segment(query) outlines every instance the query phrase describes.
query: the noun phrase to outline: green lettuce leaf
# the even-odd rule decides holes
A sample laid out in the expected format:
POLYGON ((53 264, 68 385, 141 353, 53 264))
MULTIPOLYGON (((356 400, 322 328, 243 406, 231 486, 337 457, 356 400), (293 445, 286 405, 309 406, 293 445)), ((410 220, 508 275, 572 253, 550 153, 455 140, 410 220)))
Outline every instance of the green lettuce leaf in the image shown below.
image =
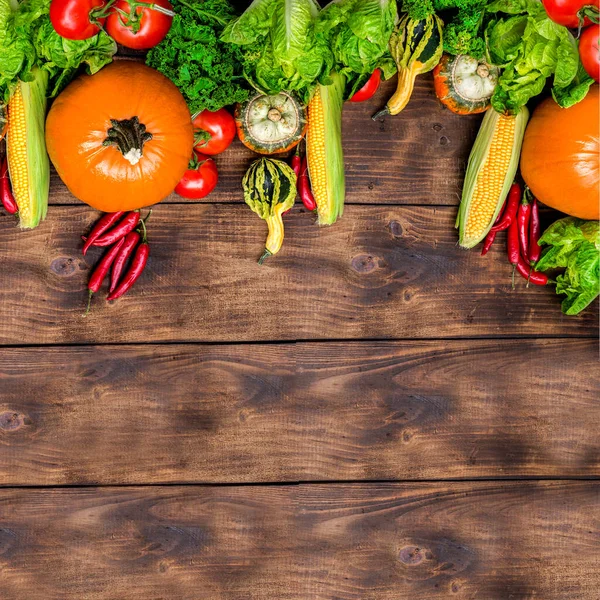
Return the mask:
POLYGON ((50 73, 52 84, 49 96, 54 98, 74 76, 81 65, 87 65, 89 73, 94 74, 111 61, 117 50, 116 43, 106 33, 102 32, 86 40, 79 41, 67 40, 56 33, 48 18, 43 18, 40 23, 35 34, 34 43, 38 58, 44 61, 43 68, 50 73))
POLYGON ((540 2, 536 0, 496 0, 487 5, 488 21, 485 30, 486 54, 489 61, 503 68, 498 84, 491 101, 493 108, 502 113, 515 113, 534 96, 539 95, 544 89, 548 78, 552 77, 553 90, 555 97, 570 105, 583 98, 589 87, 587 83, 579 82, 573 86, 573 82, 578 78, 580 63, 576 41, 569 30, 549 19, 540 2), (514 16, 504 18, 503 14, 514 16))
POLYGON ((561 268, 565 271, 556 277, 556 292, 567 296, 562 303, 562 311, 568 315, 574 315, 579 313, 591 303, 600 293, 600 223, 596 221, 586 221, 572 217, 568 217, 557 221, 546 230, 540 239, 540 244, 548 247, 543 252, 542 256, 536 265, 536 270, 545 271, 561 268))
POLYGON ((556 102, 563 108, 569 108, 583 99, 587 94, 590 88, 596 82, 588 75, 580 61, 579 63, 577 73, 574 79, 567 85, 563 87, 555 86, 552 89, 552 94, 556 102))
POLYGON ((242 57, 244 76, 253 87, 265 94, 274 94, 284 90, 297 93, 303 101, 308 102, 317 82, 326 83, 333 64, 333 55, 326 37, 317 32, 315 26, 319 8, 315 0, 255 0, 242 14, 229 22, 220 36, 221 42, 239 47, 242 57))
POLYGON ((12 88, 17 80, 28 81, 33 80, 33 69, 39 68, 49 73, 49 97, 55 96, 77 73, 81 65, 86 65, 92 74, 111 61, 117 49, 113 40, 103 32, 87 40, 77 41, 66 40, 57 34, 51 24, 48 16, 50 0, 25 0, 20 3, 0 0, 0 96, 8 101, 12 88))
POLYGON ((345 98, 350 96, 363 85, 376 68, 381 68, 385 79, 396 73, 396 66, 389 52, 389 40, 398 15, 395 0, 335 0, 326 6, 319 15, 316 30, 329 39, 336 63, 335 70, 345 76, 346 82, 345 98))
POLYGON ((507 65, 518 56, 523 37, 527 24, 528 20, 526 16, 516 16, 506 19, 499 19, 489 23, 485 33, 488 54, 487 58, 489 62, 500 67, 507 65))

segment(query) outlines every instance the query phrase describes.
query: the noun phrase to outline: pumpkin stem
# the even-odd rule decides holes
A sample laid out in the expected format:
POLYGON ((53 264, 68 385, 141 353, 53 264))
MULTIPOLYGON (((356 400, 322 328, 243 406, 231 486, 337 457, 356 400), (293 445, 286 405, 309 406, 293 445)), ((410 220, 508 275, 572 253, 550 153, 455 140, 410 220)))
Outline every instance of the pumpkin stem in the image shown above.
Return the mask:
POLYGON ((130 119, 117 120, 111 119, 111 126, 107 131, 107 136, 103 143, 104 146, 115 145, 132 166, 137 164, 143 156, 143 147, 146 142, 152 139, 152 134, 146 131, 146 126, 140 122, 138 117, 135 116, 130 119))

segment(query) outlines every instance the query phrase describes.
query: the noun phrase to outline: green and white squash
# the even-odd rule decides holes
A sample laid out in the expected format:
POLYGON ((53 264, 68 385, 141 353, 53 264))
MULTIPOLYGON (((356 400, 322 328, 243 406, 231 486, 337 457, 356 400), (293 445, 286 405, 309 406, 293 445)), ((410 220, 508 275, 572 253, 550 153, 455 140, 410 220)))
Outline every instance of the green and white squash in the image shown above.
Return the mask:
POLYGON ((306 109, 295 96, 286 92, 281 92, 275 95, 265 95, 258 93, 242 104, 236 106, 235 118, 238 135, 243 144, 255 152, 262 154, 269 155, 288 151, 298 144, 304 135, 307 124, 307 116, 306 109))

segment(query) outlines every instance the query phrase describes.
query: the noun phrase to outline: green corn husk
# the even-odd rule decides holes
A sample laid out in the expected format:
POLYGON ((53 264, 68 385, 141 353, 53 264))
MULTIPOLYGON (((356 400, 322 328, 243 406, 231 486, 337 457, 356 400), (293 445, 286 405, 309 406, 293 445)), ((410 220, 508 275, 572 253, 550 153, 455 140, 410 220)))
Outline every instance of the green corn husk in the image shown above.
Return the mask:
POLYGON ((456 225, 459 230, 459 243, 462 248, 469 249, 474 247, 486 237, 504 204, 518 168, 521 148, 529 113, 527 107, 522 107, 516 116, 509 116, 501 115, 491 108, 486 112, 478 133, 476 140, 470 153, 456 225), (474 201, 473 197, 477 181, 483 168, 487 170, 483 175, 492 177, 491 169, 494 165, 486 165, 494 137, 497 132, 497 126, 501 125, 501 119, 515 119, 515 123, 510 152, 510 159, 504 171, 501 187, 491 200, 494 205, 494 210, 487 215, 485 225, 474 235, 469 235, 467 231, 467 225, 472 210, 483 210, 482 206, 474 201))
POLYGON ((23 82, 18 82, 22 96, 24 109, 24 123, 16 118, 9 102, 9 127, 7 137, 7 154, 13 188, 19 209, 20 228, 35 228, 46 217, 48 204, 50 175, 49 160, 46 149, 45 140, 46 97, 48 85, 48 73, 40 69, 33 69, 33 81, 23 82), (24 127, 25 151, 28 177, 24 190, 15 185, 19 178, 17 172, 18 168, 18 161, 16 157, 15 138, 14 129, 24 127))

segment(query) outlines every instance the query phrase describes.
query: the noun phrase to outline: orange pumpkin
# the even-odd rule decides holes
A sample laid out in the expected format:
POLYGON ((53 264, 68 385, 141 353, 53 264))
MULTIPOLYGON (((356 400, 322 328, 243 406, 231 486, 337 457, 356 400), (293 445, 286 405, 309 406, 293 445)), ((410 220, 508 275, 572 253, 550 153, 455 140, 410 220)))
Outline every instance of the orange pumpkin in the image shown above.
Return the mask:
POLYGON ((74 195, 98 210, 109 212, 139 208, 157 203, 172 191, 186 170, 192 151, 194 136, 190 113, 182 96, 173 83, 157 71, 137 62, 118 61, 104 68, 95 75, 84 75, 68 86, 54 102, 48 116, 46 126, 46 142, 49 155, 63 181, 74 195))
POLYGON ((600 168, 599 115, 599 86, 594 84, 583 101, 569 108, 560 108, 552 98, 547 99, 535 110, 526 130, 522 150, 520 167, 523 178, 534 194, 544 204, 575 217, 596 220, 600 218, 599 197, 600 168))

